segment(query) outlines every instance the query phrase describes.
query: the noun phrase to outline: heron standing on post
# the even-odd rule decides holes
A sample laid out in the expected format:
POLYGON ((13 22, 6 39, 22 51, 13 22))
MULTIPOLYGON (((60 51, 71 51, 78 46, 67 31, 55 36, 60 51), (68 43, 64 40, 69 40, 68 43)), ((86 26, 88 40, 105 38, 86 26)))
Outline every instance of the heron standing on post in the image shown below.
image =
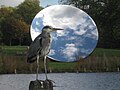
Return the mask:
POLYGON ((60 30, 64 30, 59 28, 54 28, 50 26, 45 26, 44 28, 43 26, 42 33, 41 34, 37 36, 33 42, 31 44, 28 51, 27 57, 27 61, 28 63, 32 63, 37 60, 37 69, 36 80, 38 80, 39 65, 39 60, 40 58, 44 58, 44 66, 46 78, 46 81, 48 79, 47 76, 47 71, 46 62, 46 58, 49 52, 50 52, 50 48, 52 40, 51 37, 50 33, 54 31, 60 30))

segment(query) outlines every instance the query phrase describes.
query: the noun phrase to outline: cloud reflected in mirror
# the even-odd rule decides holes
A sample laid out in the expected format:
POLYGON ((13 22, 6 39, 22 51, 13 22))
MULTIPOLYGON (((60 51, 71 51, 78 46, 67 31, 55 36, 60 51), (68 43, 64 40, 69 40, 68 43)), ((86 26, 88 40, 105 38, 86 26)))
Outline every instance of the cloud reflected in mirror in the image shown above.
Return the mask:
POLYGON ((91 17, 83 11, 75 7, 68 5, 52 5, 54 6, 50 6, 44 9, 37 14, 33 20, 31 26, 31 31, 30 29, 32 40, 33 40, 40 34, 43 27, 47 25, 49 25, 56 28, 62 28, 65 30, 61 31, 54 32, 50 35, 52 35, 52 43, 50 52, 48 56, 53 59, 58 61, 69 62, 77 61, 80 58, 85 58, 90 54, 92 53, 96 46, 98 41, 98 31, 96 25, 91 17))

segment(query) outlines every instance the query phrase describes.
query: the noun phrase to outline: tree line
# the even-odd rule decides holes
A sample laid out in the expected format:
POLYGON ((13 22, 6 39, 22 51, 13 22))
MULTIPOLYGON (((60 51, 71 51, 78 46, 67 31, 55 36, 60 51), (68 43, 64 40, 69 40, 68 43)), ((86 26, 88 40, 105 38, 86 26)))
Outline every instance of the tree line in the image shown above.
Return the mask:
MULTIPOLYGON (((120 13, 120 1, 118 0, 59 0, 59 3, 62 4, 66 4, 73 5, 79 8, 80 8, 89 14, 94 20, 97 25, 99 32, 99 37, 98 46, 96 47, 107 48, 120 48, 120 17, 119 19, 120 13)), ((31 41, 30 35, 29 32, 31 22, 34 17, 39 11, 43 9, 39 4, 40 3, 39 0, 25 0, 25 1, 16 7, 9 7, 1 6, 0 11, 0 44, 3 45, 29 45, 31 41)))
POLYGON ((32 20, 37 13, 43 8, 39 6, 39 0, 25 0, 25 1, 16 7, 9 7, 1 6, 0 11, 0 44, 3 45, 29 45, 31 41, 30 35, 29 33, 30 25, 32 21, 32 20))

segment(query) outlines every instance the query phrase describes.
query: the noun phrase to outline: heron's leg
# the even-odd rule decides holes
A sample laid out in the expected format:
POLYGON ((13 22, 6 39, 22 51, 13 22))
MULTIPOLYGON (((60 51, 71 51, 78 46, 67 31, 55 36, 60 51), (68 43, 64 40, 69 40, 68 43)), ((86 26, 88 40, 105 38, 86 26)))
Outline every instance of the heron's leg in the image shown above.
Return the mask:
POLYGON ((46 56, 44 56, 44 63, 45 73, 46 79, 48 79, 47 75, 47 71, 46 60, 46 56))
POLYGON ((36 76, 36 80, 38 80, 38 76, 39 70, 39 54, 37 54, 37 71, 36 76))

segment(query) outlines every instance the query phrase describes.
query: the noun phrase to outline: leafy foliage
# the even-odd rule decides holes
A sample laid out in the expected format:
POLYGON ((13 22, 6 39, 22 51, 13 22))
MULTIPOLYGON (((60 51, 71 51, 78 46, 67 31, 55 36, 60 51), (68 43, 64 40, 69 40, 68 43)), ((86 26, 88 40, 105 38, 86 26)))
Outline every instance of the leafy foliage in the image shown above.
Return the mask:
POLYGON ((20 14, 25 21, 26 23, 31 24, 31 22, 35 15, 42 9, 39 5, 39 0, 26 0, 18 6, 16 10, 17 13, 20 14))
POLYGON ((43 8, 39 6, 39 0, 25 0, 25 1, 16 7, 12 8, 14 7, 4 7, 0 8, 0 42, 6 45, 29 45, 30 43, 30 39, 31 41, 29 34, 29 30, 31 22, 34 17, 34 16, 43 8))

